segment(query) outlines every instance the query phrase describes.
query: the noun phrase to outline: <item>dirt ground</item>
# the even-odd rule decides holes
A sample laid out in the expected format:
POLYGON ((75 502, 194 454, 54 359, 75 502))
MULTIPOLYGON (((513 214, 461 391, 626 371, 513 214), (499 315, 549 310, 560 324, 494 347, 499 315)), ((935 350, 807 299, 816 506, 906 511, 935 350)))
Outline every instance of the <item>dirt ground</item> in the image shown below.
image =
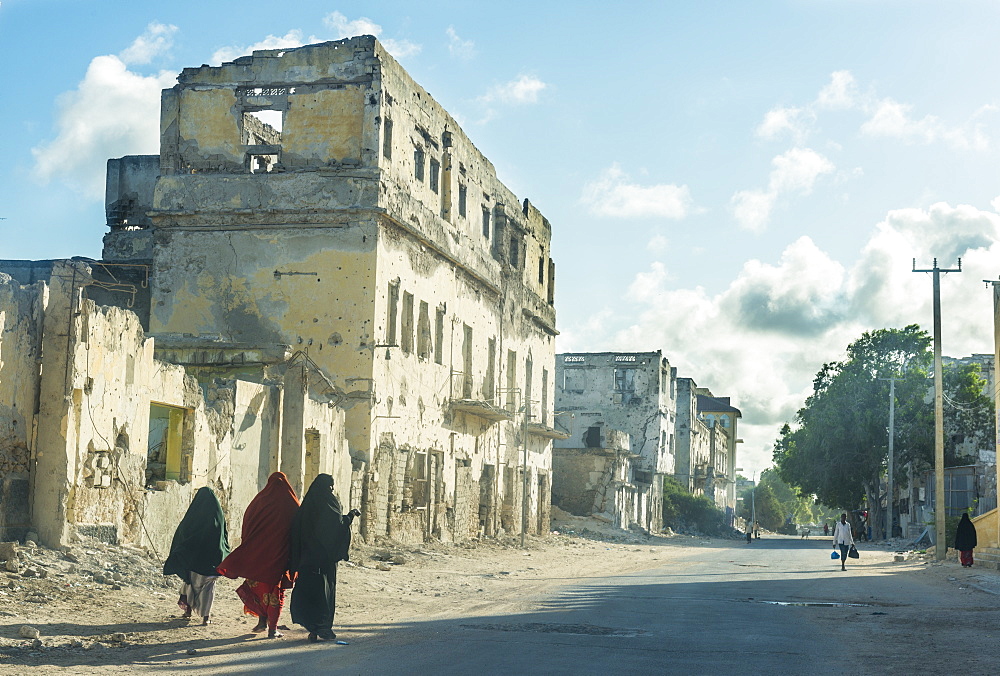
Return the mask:
MULTIPOLYGON (((15 561, 0 566, 0 674, 44 673, 83 674, 100 667, 103 674, 142 670, 142 665, 154 663, 160 668, 183 665, 196 658, 199 648, 242 636, 249 640, 269 640, 248 631, 257 619, 244 615, 235 591, 240 580, 219 579, 211 626, 179 619, 176 578, 161 576, 158 562, 148 552, 86 540, 62 553, 38 547, 20 547, 15 561)), ((533 595, 555 585, 584 578, 648 569, 683 560, 712 542, 707 538, 684 535, 650 537, 613 529, 598 521, 570 516, 556 510, 552 534, 543 538, 529 537, 523 550, 519 538, 511 537, 458 544, 429 543, 417 546, 360 544, 352 548, 351 561, 339 566, 336 632, 342 640, 351 641, 379 631, 396 621, 417 616, 428 618, 483 609, 516 596, 533 595)), ((306 631, 292 625, 285 602, 283 641, 304 641, 306 631)), ((923 572, 948 586, 944 571, 923 572)))

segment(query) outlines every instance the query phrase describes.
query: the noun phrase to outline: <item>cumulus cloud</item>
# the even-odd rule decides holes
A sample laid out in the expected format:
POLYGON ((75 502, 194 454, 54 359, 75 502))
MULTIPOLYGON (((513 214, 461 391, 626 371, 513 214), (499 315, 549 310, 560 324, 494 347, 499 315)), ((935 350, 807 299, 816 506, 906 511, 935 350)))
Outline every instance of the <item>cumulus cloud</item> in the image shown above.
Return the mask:
POLYGON ((421 52, 421 45, 405 40, 397 40, 382 37, 383 27, 366 17, 351 20, 339 11, 334 11, 323 18, 322 24, 331 32, 325 37, 313 35, 307 36, 301 29, 293 29, 281 36, 269 35, 257 42, 246 45, 232 45, 219 48, 212 56, 211 63, 218 64, 232 61, 241 56, 250 55, 253 51, 260 50, 289 49, 330 40, 336 40, 363 35, 371 35, 377 37, 388 52, 398 60, 421 52))
POLYGON ((859 131, 868 137, 895 139, 911 144, 945 143, 957 149, 983 151, 990 147, 991 141, 984 118, 998 110, 994 105, 984 105, 970 114, 966 121, 948 123, 933 114, 915 115, 913 105, 888 97, 879 97, 873 87, 863 91, 850 71, 842 70, 831 73, 829 81, 822 87, 814 100, 800 106, 778 106, 767 112, 755 131, 757 136, 766 140, 776 140, 787 134, 800 145, 812 134, 821 113, 833 111, 851 111, 865 115, 859 131))
MULTIPOLYGON (((936 255, 941 268, 952 268, 961 256, 963 272, 941 279, 945 354, 957 356, 993 351, 992 291, 983 287, 982 279, 997 279, 1000 254, 1000 213, 971 206, 940 203, 924 208, 904 208, 891 211, 873 227, 857 261, 849 267, 834 259, 807 236, 790 243, 775 261, 749 260, 725 288, 713 295, 699 287, 686 288, 659 262, 634 275, 621 308, 599 310, 600 321, 588 322, 587 327, 564 327, 571 340, 585 335, 587 340, 568 349, 581 350, 661 350, 682 377, 690 377, 719 396, 729 396, 743 414, 739 429, 746 442, 740 449, 743 467, 769 465, 772 445, 783 422, 790 422, 810 392, 812 379, 823 363, 844 358, 846 346, 865 331, 917 323, 930 331, 932 319, 931 276, 912 273, 912 259, 917 258, 917 268, 930 268, 936 255), (622 330, 610 331, 607 327, 621 325, 627 312, 635 319, 622 330)), ((566 350, 561 335, 558 350, 566 350)))
POLYGON ((755 131, 756 135, 767 140, 773 140, 788 132, 797 142, 801 142, 807 135, 813 115, 811 111, 803 108, 791 107, 776 107, 767 113, 764 119, 755 131))
POLYGON ((754 232, 762 232, 769 222, 774 207, 780 197, 789 193, 809 194, 820 176, 834 171, 835 167, 826 157, 809 148, 794 148, 772 159, 772 166, 767 189, 753 189, 736 191, 731 199, 734 216, 741 227, 754 232))
POLYGON ((58 99, 54 138, 33 148, 34 163, 33 174, 42 182, 60 178, 89 199, 101 200, 104 192, 106 159, 129 154, 157 154, 159 146, 159 110, 161 90, 174 85, 176 74, 165 70, 155 75, 144 75, 129 69, 127 63, 147 63, 170 48, 175 27, 151 23, 146 32, 120 54, 99 56, 91 60, 84 77, 75 90, 63 93, 58 99))
POLYGON ((339 11, 335 11, 323 18, 323 24, 334 33, 334 39, 340 39, 362 35, 372 35, 378 38, 388 52, 398 59, 404 58, 418 54, 422 49, 422 45, 406 40, 400 40, 382 37, 382 27, 367 17, 361 17, 351 21, 339 11))
POLYGON ((213 53, 210 63, 218 65, 223 63, 230 62, 241 56, 251 55, 254 51, 261 50, 288 49, 299 47, 307 44, 322 41, 316 37, 305 38, 301 30, 294 29, 281 36, 269 35, 258 42, 242 46, 234 45, 220 48, 213 53))
POLYGON ((869 108, 869 118, 861 125, 861 133, 874 137, 896 138, 908 143, 917 143, 928 144, 938 141, 943 141, 958 149, 987 150, 990 143, 984 124, 978 120, 983 114, 994 110, 993 106, 983 106, 963 125, 947 125, 936 116, 926 115, 918 119, 912 116, 913 105, 897 102, 891 98, 883 98, 869 108))
POLYGON ((127 64, 148 64, 157 56, 164 54, 173 46, 173 36, 177 30, 177 26, 158 23, 150 23, 143 34, 135 39, 131 45, 119 54, 121 61, 127 64))
POLYGON ((475 43, 471 40, 462 40, 452 26, 448 26, 446 33, 449 39, 448 44, 449 54, 453 57, 467 60, 472 58, 476 55, 475 43))
POLYGON ((546 83, 533 76, 523 74, 513 80, 492 86, 480 99, 485 103, 501 103, 514 105, 533 104, 538 101, 539 94, 547 87, 546 83))
POLYGON ((604 170, 598 178, 584 186, 581 202, 588 207, 590 213, 596 216, 612 218, 656 218, 681 219, 687 216, 693 209, 693 202, 687 185, 657 184, 646 186, 631 182, 629 177, 620 167, 618 163, 613 163, 608 169, 604 170))

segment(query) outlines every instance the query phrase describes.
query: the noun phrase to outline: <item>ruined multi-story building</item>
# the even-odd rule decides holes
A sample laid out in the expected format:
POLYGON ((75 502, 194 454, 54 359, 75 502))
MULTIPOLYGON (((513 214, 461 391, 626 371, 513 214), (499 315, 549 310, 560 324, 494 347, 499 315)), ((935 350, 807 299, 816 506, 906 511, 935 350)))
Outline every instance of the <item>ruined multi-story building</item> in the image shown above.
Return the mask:
POLYGON ((731 521, 735 514, 735 468, 736 444, 742 442, 737 437, 737 423, 742 413, 731 405, 729 397, 714 397, 709 389, 698 387, 692 378, 677 378, 676 458, 675 479, 691 493, 706 496, 713 500, 719 508, 724 510, 731 521))
POLYGON ((635 524, 656 533, 662 528, 662 499, 663 477, 674 472, 674 441, 676 416, 676 370, 659 351, 651 352, 565 353, 556 356, 556 407, 559 412, 557 427, 567 433, 567 438, 555 441, 554 458, 559 486, 553 491, 561 496, 582 491, 593 491, 596 499, 591 511, 607 510, 606 504, 627 507, 626 513, 610 513, 615 522, 627 526, 635 524), (625 432, 628 444, 618 443, 611 430, 625 432), (615 495, 624 490, 621 497, 609 502, 606 496, 615 495))
MULTIPOLYGON (((162 96, 160 155, 123 157, 109 162, 105 259, 84 273, 102 282, 88 289, 127 287, 137 321, 151 338, 149 359, 181 368, 209 394, 214 382, 242 380, 275 389, 244 395, 273 415, 261 431, 262 414, 236 416, 232 430, 253 430, 257 467, 283 470, 298 491, 321 469, 336 468, 340 493, 362 509, 361 534, 407 540, 464 538, 482 533, 547 531, 549 518, 553 393, 555 314, 549 223, 528 200, 519 201, 451 117, 370 35, 293 49, 259 51, 218 67, 187 68, 162 96), (287 415, 288 402, 305 413, 287 415)), ((176 438, 177 425, 195 425, 171 417, 171 406, 197 408, 193 391, 187 402, 166 401, 146 437, 176 438)), ((168 452, 163 483, 208 480, 216 458, 206 457, 205 473, 187 475, 168 452)), ((72 394, 79 388, 66 384, 66 410, 80 412, 72 394)), ((244 451, 238 438, 225 457, 244 451)), ((247 478, 254 491, 263 470, 247 478)), ((193 448, 190 461, 195 468, 203 461, 193 448)), ((69 493, 80 475, 69 471, 69 493)), ((234 435, 223 424, 215 436, 234 435)))

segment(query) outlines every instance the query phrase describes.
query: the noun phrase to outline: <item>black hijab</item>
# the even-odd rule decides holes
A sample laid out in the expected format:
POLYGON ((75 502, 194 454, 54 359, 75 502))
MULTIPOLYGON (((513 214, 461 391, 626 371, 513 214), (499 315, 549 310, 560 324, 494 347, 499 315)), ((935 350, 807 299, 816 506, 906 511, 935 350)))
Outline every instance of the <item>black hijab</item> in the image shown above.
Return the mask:
POLYGON ((229 553, 230 549, 228 539, 225 518, 220 503, 211 489, 203 486, 197 492, 192 502, 174 534, 169 555, 163 566, 163 575, 175 574, 187 583, 191 583, 190 572, 208 576, 218 575, 216 568, 229 553))
POLYGON ((963 513, 962 517, 957 526, 955 540, 955 549, 959 551, 968 551, 974 549, 977 545, 977 535, 975 527, 969 517, 968 513, 963 513))
POLYGON ((340 560, 347 560, 350 543, 350 527, 353 517, 343 515, 341 503, 333 492, 334 480, 329 474, 319 474, 312 483, 294 517, 291 531, 290 570, 295 572, 318 568, 327 569, 340 560))

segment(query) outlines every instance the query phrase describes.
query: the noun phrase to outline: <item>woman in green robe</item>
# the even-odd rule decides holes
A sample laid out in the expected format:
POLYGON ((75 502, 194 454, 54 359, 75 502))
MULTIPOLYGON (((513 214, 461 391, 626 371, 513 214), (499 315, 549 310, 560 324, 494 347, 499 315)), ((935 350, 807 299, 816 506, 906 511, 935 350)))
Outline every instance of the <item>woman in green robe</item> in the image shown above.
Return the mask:
POLYGON ((214 586, 219 574, 215 569, 229 553, 229 546, 225 518, 220 503, 210 487, 202 487, 198 491, 174 534, 169 555, 163 566, 164 575, 176 574, 182 581, 178 605, 184 612, 182 617, 191 618, 193 614, 203 619, 202 625, 210 624, 210 613, 214 598, 214 586))

